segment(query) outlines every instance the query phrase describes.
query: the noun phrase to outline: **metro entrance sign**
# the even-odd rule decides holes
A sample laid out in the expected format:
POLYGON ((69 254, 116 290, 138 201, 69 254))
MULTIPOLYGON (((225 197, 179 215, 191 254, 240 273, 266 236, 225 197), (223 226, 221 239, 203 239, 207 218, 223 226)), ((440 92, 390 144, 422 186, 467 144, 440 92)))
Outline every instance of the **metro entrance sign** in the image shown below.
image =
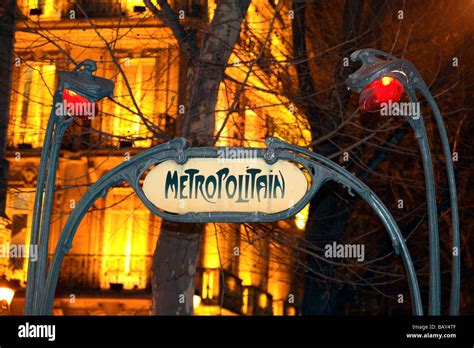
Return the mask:
POLYGON ((172 160, 161 163, 151 170, 144 180, 143 189, 147 198, 156 206, 173 213, 222 211, 223 212, 251 212, 274 213, 286 210, 302 199, 307 190, 308 183, 304 174, 294 165, 285 161, 279 161, 274 164, 268 164, 263 158, 247 159, 229 159, 193 158, 181 166, 172 160))
POLYGON ((222 147, 192 148, 186 139, 177 138, 138 154, 109 171, 90 187, 71 213, 60 235, 47 275, 44 289, 36 289, 38 301, 31 314, 51 315, 56 287, 63 259, 72 246, 73 239, 82 218, 98 198, 106 196, 111 187, 127 182, 150 211, 164 219, 177 222, 194 223, 219 222, 269 222, 290 218, 307 205, 321 187, 328 181, 338 182, 348 189, 350 194, 358 194, 373 210, 384 225, 396 253, 402 257, 406 271, 414 315, 423 315, 423 310, 419 287, 414 266, 404 239, 392 215, 375 193, 360 180, 340 166, 325 157, 300 147, 286 143, 276 138, 266 138, 267 148, 243 149, 254 153, 253 161, 248 163, 230 160, 221 162, 222 147))

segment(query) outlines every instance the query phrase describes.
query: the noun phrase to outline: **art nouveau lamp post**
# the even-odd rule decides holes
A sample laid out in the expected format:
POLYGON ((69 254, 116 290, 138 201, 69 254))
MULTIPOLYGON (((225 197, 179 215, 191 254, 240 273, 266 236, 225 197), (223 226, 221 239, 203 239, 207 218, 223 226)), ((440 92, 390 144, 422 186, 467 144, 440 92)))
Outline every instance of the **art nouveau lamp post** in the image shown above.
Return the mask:
MULTIPOLYGON (((349 76, 346 82, 349 88, 360 94, 359 104, 361 109, 365 111, 373 111, 380 110, 383 103, 396 102, 400 99, 405 89, 412 105, 417 103, 416 91, 418 90, 426 99, 434 114, 440 135, 444 154, 446 161, 451 207, 451 216, 453 229, 452 256, 452 269, 450 315, 459 315, 460 287, 460 238, 457 199, 454 171, 449 143, 443 120, 439 109, 418 71, 411 63, 375 49, 366 49, 352 52, 351 61, 360 61, 362 64, 361 68, 349 76)), ((435 183, 430 148, 423 118, 421 112, 406 118, 414 132, 420 147, 423 163, 427 196, 429 232, 430 274, 429 305, 429 315, 439 315, 441 310, 440 263, 439 241, 435 183)))
POLYGON ((40 160, 35 199, 30 244, 38 244, 39 253, 37 262, 28 261, 28 284, 25 297, 25 314, 32 314, 38 305, 38 300, 45 283, 50 225, 58 159, 61 144, 67 127, 77 118, 94 118, 96 114, 96 103, 100 100, 113 94, 114 82, 91 74, 97 69, 95 61, 86 60, 76 65, 72 72, 62 71, 58 72, 58 85, 53 100, 53 107, 49 118, 40 160))

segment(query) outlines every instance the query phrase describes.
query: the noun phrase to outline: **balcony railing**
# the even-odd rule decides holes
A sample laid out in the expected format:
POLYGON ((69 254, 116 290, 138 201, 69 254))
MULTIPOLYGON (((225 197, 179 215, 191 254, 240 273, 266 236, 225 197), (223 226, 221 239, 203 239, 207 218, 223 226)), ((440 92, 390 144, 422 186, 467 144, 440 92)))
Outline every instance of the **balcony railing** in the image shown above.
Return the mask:
MULTIPOLYGON (((47 19, 51 20, 68 19, 95 18, 111 18, 119 16, 132 16, 142 14, 148 11, 146 7, 143 3, 136 4, 130 1, 112 0, 50 0, 46 2, 32 2, 24 0, 19 0, 18 5, 20 10, 24 15, 38 19, 47 19)), ((197 18, 207 20, 207 0, 168 0, 169 4, 178 14, 180 19, 197 18)))
MULTIPOLYGON (((102 289, 135 290, 151 288, 151 279, 152 255, 102 255, 73 254, 65 256, 61 270, 58 286, 59 290, 80 289, 97 290, 102 289)), ((256 315, 272 315, 272 296, 258 288, 251 286, 242 286, 242 280, 236 276, 224 270, 202 268, 197 271, 196 284, 196 291, 201 297, 203 305, 220 306, 237 314, 256 315)))
MULTIPOLYGON (((74 18, 101 18, 105 18, 121 16, 128 16, 143 13, 147 11, 147 9, 144 5, 136 6, 130 6, 124 1, 121 2, 116 0, 96 0, 92 1, 88 0, 71 0, 64 3, 62 10, 61 18, 66 19, 71 19, 72 10, 74 18)), ((168 2, 172 8, 178 13, 179 17, 183 19, 190 18, 196 18, 207 19, 207 0, 172 0, 168 2)), ((35 13, 30 13, 30 15, 41 15, 41 9, 34 9, 35 13)))
POLYGON ((108 289, 112 288, 125 289, 145 289, 150 288, 151 282, 151 275, 152 255, 100 255, 72 254, 65 257, 61 269, 58 287, 60 289, 108 289))
POLYGON ((62 19, 70 19, 72 12, 75 18, 99 18, 116 17, 125 14, 125 8, 122 9, 120 2, 115 0, 97 0, 93 1, 83 0, 76 0, 74 1, 67 2, 64 6, 62 13, 62 19))

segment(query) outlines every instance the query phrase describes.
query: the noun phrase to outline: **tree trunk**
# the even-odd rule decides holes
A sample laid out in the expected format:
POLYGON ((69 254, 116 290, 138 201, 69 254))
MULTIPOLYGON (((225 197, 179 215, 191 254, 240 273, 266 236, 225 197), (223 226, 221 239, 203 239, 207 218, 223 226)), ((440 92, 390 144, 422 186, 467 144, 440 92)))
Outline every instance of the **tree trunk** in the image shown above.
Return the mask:
POLYGON ((251 0, 220 0, 218 4, 212 21, 210 25, 197 61, 191 61, 188 71, 187 102, 186 115, 183 127, 183 137, 189 137, 193 144, 201 146, 213 144, 215 124, 215 107, 217 102, 219 87, 224 75, 229 59, 240 33, 241 25, 251 0))
POLYGON ((179 230, 182 224, 167 222, 163 222, 153 259, 153 270, 152 293, 153 300, 152 315, 193 315, 193 309, 194 281, 196 270, 196 264, 199 247, 199 233, 180 233, 179 230))
MULTIPOLYGON (((213 18, 204 37, 202 46, 196 53, 190 52, 189 47, 195 47, 195 43, 189 43, 190 38, 195 36, 180 29, 174 31, 175 35, 180 43, 183 54, 190 55, 188 64, 186 94, 185 116, 183 122, 182 136, 189 138, 194 146, 205 146, 213 143, 215 124, 215 108, 218 96, 219 86, 224 76, 224 72, 233 49, 239 36, 241 25, 251 0, 220 0, 218 4, 213 18)), ((199 252, 199 241, 203 225, 176 223, 163 221, 155 252, 153 263, 153 315, 193 315, 193 300, 197 257, 199 252)), ((163 13, 166 16, 166 10, 162 5, 163 13)))

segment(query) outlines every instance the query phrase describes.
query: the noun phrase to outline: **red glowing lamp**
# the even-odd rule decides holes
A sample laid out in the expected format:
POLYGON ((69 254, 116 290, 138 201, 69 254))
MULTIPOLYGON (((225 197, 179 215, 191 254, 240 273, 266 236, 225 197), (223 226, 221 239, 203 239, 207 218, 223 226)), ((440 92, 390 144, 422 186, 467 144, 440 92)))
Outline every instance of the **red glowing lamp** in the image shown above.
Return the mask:
POLYGON ((362 111, 366 112, 377 111, 382 108, 382 104, 390 102, 397 102, 402 96, 404 88, 401 82, 396 79, 389 76, 386 76, 374 81, 367 85, 360 95, 359 100, 359 106, 362 111))
POLYGON ((95 117, 97 113, 97 104, 91 101, 87 98, 72 90, 68 89, 63 89, 63 110, 62 115, 72 117, 91 119, 95 117))

